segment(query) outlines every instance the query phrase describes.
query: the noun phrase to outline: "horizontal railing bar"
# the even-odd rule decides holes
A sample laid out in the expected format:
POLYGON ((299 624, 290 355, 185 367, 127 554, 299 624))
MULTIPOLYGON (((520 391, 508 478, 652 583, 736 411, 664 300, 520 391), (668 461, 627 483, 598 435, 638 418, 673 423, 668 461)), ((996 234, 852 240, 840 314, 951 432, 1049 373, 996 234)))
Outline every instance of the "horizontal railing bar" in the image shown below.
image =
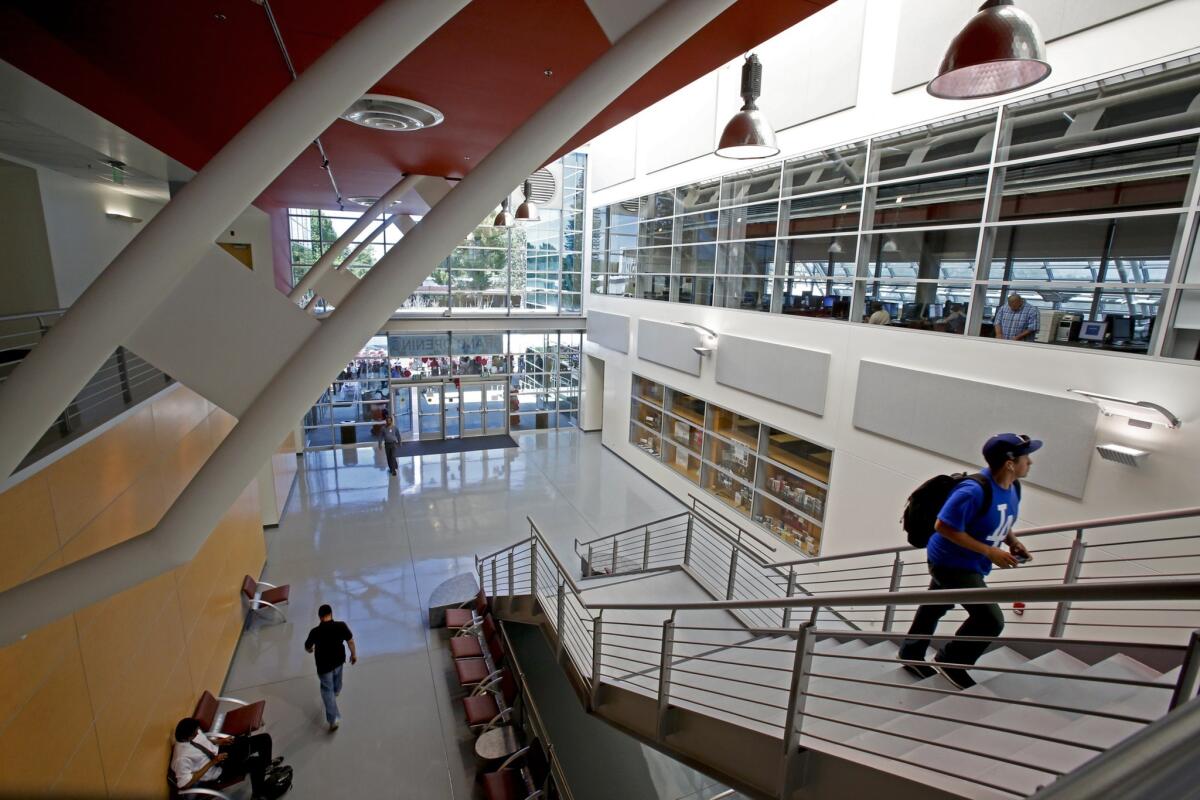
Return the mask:
MULTIPOLYGON (((889 561, 888 562, 879 564, 829 570, 818 570, 802 573, 797 570, 795 574, 797 580, 810 576, 819 576, 867 570, 891 570, 893 562, 889 561)), ((914 564, 919 564, 924 565, 925 562, 911 562, 914 564)))
MULTIPOLYGON (((959 725, 963 724, 963 718, 930 713, 921 709, 887 705, 805 691, 800 694, 808 697, 863 707, 894 712, 905 715, 951 722, 959 725)), ((1100 753, 1105 752, 1106 748, 1059 738, 1034 732, 1011 729, 978 720, 971 720, 969 724, 974 728, 979 728, 1038 739, 1053 743, 1100 753)))
MULTIPOLYGON (((1198 573, 1190 572, 1182 573, 1155 573, 1148 575, 1095 576, 1079 576, 1078 580, 1117 580, 1121 581, 1167 578, 1186 578, 1195 577, 1198 573)), ((1086 560, 1083 567, 1087 566, 1086 560)))
MULTIPOLYGON (((763 547, 768 551, 773 553, 777 552, 778 548, 760 539, 750 531, 731 521, 724 519, 721 511, 703 500, 690 493, 689 497, 696 503, 713 513, 718 522, 723 522, 749 537, 750 540, 763 547)), ((720 534, 724 532, 717 529, 720 534)))
MULTIPOLYGON (((781 667, 757 664, 753 664, 738 662, 733 662, 705 657, 699 656, 692 656, 687 659, 723 664, 748 669, 758 669, 783 672, 788 673, 792 672, 792 668, 788 667, 781 667)), ((791 652, 788 651, 777 651, 782 654, 791 652)), ((779 688, 783 691, 782 687, 771 687, 774 688, 779 688)))
POLYGON ((1102 559, 1097 559, 1087 558, 1083 565, 1086 567, 1097 564, 1114 563, 1119 563, 1134 564, 1145 561, 1186 558, 1200 558, 1200 553, 1188 553, 1186 554, 1151 556, 1131 556, 1122 558, 1102 559))
POLYGON ((605 659, 612 659, 624 661, 655 669, 659 667, 659 663, 644 661, 634 658, 624 656, 608 651, 602 651, 601 658, 601 664, 605 663, 605 659))
MULTIPOLYGON (((699 686, 676 680, 672 676, 671 683, 672 690, 679 688, 688 688, 708 694, 724 697, 741 702, 747 702, 781 711, 786 711, 787 707, 766 701, 757 700, 747 697, 733 694, 699 686)), ((708 677, 701 673, 691 672, 672 667, 672 675, 677 672, 685 672, 703 677, 708 677)), ((786 692, 781 687, 779 692, 786 692)), ((749 683, 744 681, 737 681, 741 683, 749 683)), ((747 685, 756 685, 752 682, 747 685)), ((764 722, 767 720, 758 720, 764 722)))
POLYGON ((0 323, 28 319, 33 319, 48 316, 60 316, 66 313, 68 309, 47 309, 49 310, 25 312, 0 316, 0 323))
MULTIPOLYGON (((603 634, 603 639, 611 636, 650 641, 661 642, 661 637, 655 637, 641 636, 609 631, 605 630, 603 634)), ((605 626, 607 629, 607 621, 605 626)))
MULTIPOLYGON (((1059 776, 1066 774, 1061 771, 1050 768, 1036 766, 1028 763, 943 742, 884 729, 872 727, 858 723, 830 718, 822 715, 812 713, 805 711, 802 717, 821 720, 851 727, 858 729, 928 745, 1021 767, 1034 771, 1059 776)), ((803 724, 800 732, 803 736, 803 724)))
MULTIPOLYGON (((1021 699, 1014 699, 983 694, 971 694, 973 699, 1017 705, 1074 714, 1079 714, 1147 725, 1151 720, 1128 715, 1062 706, 1021 699)), ((948 690, 909 684, 895 684, 860 678, 809 672, 811 677, 896 689, 912 690, 950 696, 963 696, 961 690, 948 690)), ((987 667, 977 666, 976 669, 987 671, 987 667)))
POLYGON ((1188 535, 1176 536, 1156 537, 1144 539, 1116 541, 1116 542, 1095 543, 1091 546, 1098 548, 1103 548, 1150 543, 1168 542, 1200 539, 1200 534, 1186 534, 1188 535))
POLYGON ((888 760, 902 763, 971 783, 993 789, 1015 797, 1023 797, 1024 793, 1015 791, 1010 788, 936 767, 923 762, 919 762, 903 758, 904 757, 886 755, 858 746, 810 733, 806 733, 802 731, 801 734, 806 737, 888 760))
MULTIPOLYGON (((527 521, 535 532, 537 538, 543 546, 539 548, 539 552, 547 552, 550 558, 556 566, 564 581, 574 592, 578 596, 582 592, 571 576, 570 572, 561 561, 555 551, 549 545, 531 517, 526 516, 527 521)), ((586 603, 584 607, 588 607, 586 603)))
MULTIPOLYGON (((688 697, 672 697, 671 700, 677 700, 683 703, 709 709, 724 714, 745 719, 760 724, 778 728, 782 731, 785 727, 778 723, 776 723, 708 704, 688 697)), ((673 703, 678 708, 679 706, 673 703)))
POLYGON ((476 561, 484 562, 522 546, 530 543, 534 538, 531 536, 507 547, 502 548, 488 555, 477 557, 476 561))
MULTIPOLYGON (((1048 639, 1044 637, 1013 637, 955 636, 933 634, 923 635, 893 632, 871 631, 842 631, 831 629, 814 629, 813 633, 819 637, 840 639, 851 638, 878 640, 902 640, 906 639, 927 640, 952 638, 959 641, 973 641, 1003 643, 1009 642, 1022 643, 1041 643, 1052 642, 1056 644, 1085 645, 1112 648, 1122 647, 1126 644, 1122 642, 1064 638, 1048 639)), ((1139 643, 1138 646, 1164 650, 1185 651, 1187 646, 1180 644, 1154 643, 1139 643)), ((794 630, 780 630, 779 634, 796 634, 794 630)))
POLYGON ((685 517, 689 515, 689 511, 685 510, 650 522, 635 526, 613 533, 600 536, 590 540, 578 542, 580 546, 594 545, 599 542, 603 542, 631 532, 640 532, 649 527, 681 517, 685 517))
POLYGON ((613 649, 609 650, 602 649, 602 653, 611 652, 615 652, 618 648, 622 651, 628 651, 645 653, 653 655, 658 655, 662 652, 660 648, 652 649, 643 648, 624 644, 619 644, 615 645, 608 645, 613 649))
POLYGON ((1053 586, 1029 586, 1018 588, 950 589, 892 593, 880 592, 842 596, 834 603, 823 597, 677 603, 596 603, 589 608, 604 610, 696 610, 774 608, 809 608, 829 606, 917 605, 924 603, 951 604, 974 604, 1017 601, 1109 599, 1148 600, 1180 599, 1185 600, 1200 598, 1200 580, 1157 580, 1134 584, 1119 583, 1081 584, 1061 584, 1053 586))
MULTIPOLYGON (((973 664, 956 663, 939 661, 938 665, 946 668, 967 669, 977 669, 992 672, 1026 675, 1035 675, 1040 677, 1065 679, 1108 684, 1124 685, 1173 691, 1173 685, 1135 679, 1095 676, 996 666, 980 666, 973 664)), ((885 663, 900 665, 928 665, 927 661, 919 659, 884 658, 846 654, 824 653, 815 656, 823 658, 885 663)))

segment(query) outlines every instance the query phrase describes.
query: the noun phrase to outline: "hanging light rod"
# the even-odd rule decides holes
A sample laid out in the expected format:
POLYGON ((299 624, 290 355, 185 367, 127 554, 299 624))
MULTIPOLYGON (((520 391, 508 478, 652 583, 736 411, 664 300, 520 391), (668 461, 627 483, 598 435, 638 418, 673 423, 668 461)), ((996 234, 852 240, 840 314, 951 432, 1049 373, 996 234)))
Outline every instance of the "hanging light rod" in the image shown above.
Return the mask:
POLYGON ((1013 0, 986 0, 950 44, 937 75, 926 87, 931 96, 946 99, 976 99, 1005 94, 1032 86, 1047 78, 1053 70, 1047 60, 1045 46, 1035 20, 1026 12, 1016 7, 1013 0))
POLYGON ((724 129, 715 152, 717 156, 734 159, 753 159, 770 157, 778 154, 780 150, 776 144, 775 132, 763 113, 758 108, 755 101, 761 95, 762 77, 762 65, 755 53, 746 57, 741 73, 741 96, 744 102, 741 110, 733 116, 724 129))

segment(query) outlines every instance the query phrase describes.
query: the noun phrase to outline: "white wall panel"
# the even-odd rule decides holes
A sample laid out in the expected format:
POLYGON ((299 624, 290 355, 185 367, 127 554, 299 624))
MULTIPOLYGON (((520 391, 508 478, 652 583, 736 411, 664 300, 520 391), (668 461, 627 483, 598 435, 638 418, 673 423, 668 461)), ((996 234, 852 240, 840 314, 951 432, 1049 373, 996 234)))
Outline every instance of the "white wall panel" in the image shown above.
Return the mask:
POLYGON ((715 149, 717 135, 717 107, 718 73, 710 73, 652 106, 640 120, 637 143, 639 168, 651 172, 709 154, 715 149))
MULTIPOLYGON (((950 41, 978 9, 980 3, 976 0, 903 0, 893 78, 893 91, 898 92, 924 84, 934 77, 950 41)), ((1035 19, 1046 42, 1056 40, 1169 0, 1021 0, 1020 7, 1035 19)))
POLYGON ((1047 445, 1035 458, 1037 464, 1027 481, 1075 497, 1083 497, 1093 450, 1098 409, 1092 402, 1022 390, 866 360, 859 367, 853 419, 855 427, 969 463, 981 462, 981 445, 994 433, 1013 431, 1047 441, 1047 445))
POLYGON ((695 328, 671 323, 662 323, 643 319, 639 321, 637 339, 637 354, 639 358, 669 367, 699 377, 701 368, 701 356, 692 349, 700 344, 699 334, 695 328))
POLYGON ((592 190, 597 191, 633 180, 636 176, 636 156, 639 124, 640 116, 634 116, 615 126, 592 141, 589 162, 590 175, 589 180, 592 190))
POLYGON ((827 394, 830 353, 755 339, 721 334, 716 353, 716 382, 818 415, 824 415, 827 394))
POLYGON ((628 316, 595 311, 588 314, 586 325, 586 337, 590 341, 612 350, 622 353, 629 353, 630 320, 628 316))

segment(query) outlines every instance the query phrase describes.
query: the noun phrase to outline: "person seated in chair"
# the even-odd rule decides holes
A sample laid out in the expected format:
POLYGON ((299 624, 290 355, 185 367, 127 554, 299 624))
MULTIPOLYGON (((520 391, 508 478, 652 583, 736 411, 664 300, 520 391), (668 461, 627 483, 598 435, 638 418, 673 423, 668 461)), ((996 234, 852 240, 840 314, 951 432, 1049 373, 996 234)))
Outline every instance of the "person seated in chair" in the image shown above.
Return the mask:
POLYGON ((267 769, 279 763, 283 759, 272 760, 272 741, 269 734, 263 733, 246 736, 208 738, 202 731, 198 719, 188 717, 181 720, 176 724, 171 762, 171 769, 177 789, 207 788, 220 784, 222 776, 249 775, 254 799, 266 798, 264 779, 267 769))

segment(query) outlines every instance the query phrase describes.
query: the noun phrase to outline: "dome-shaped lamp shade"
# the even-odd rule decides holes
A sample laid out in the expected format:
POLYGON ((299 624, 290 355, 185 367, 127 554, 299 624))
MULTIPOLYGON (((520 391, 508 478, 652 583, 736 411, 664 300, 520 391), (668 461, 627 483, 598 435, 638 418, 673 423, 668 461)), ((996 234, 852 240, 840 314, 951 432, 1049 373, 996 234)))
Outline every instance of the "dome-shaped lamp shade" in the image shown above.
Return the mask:
POLYGON ((1032 86, 1050 75, 1051 69, 1037 24, 1029 14, 1013 5, 1013 0, 987 0, 953 40, 943 60, 937 77, 928 84, 927 91, 933 96, 945 99, 970 99, 996 96, 1032 86))
POLYGON ((510 204, 510 199, 506 196, 502 201, 500 205, 500 210, 496 215, 492 224, 495 227, 510 227, 513 223, 512 215, 509 210, 510 204))
POLYGON ((524 200, 518 207, 515 214, 517 220, 525 222, 535 222, 540 220, 537 205, 531 201, 532 191, 531 182, 527 179, 523 185, 523 190, 524 200))
POLYGON ((743 107, 727 124, 721 136, 715 153, 721 157, 736 159, 750 159, 770 157, 780 153, 773 129, 763 113, 757 108, 755 100, 761 95, 762 67, 756 55, 750 54, 743 63, 741 81, 741 95, 744 101, 743 107))

